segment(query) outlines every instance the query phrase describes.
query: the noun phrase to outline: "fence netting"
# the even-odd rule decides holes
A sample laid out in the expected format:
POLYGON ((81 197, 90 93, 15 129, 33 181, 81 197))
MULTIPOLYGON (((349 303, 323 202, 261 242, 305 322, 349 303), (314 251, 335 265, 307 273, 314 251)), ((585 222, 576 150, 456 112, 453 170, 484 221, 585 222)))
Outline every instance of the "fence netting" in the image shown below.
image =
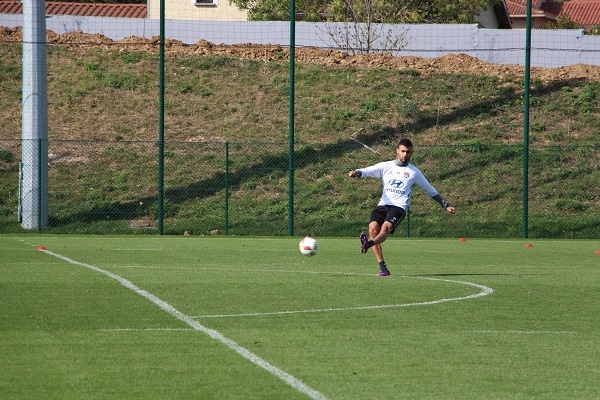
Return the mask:
MULTIPOLYGON (((293 196, 290 197, 288 143, 219 143, 167 142, 164 149, 164 234, 183 235, 288 235, 291 215, 295 235, 353 236, 366 228, 369 214, 381 195, 381 183, 375 179, 350 179, 347 174, 350 169, 367 166, 384 159, 381 155, 393 156, 393 146, 372 147, 368 149, 358 144, 301 144, 294 148, 293 196)), ((97 233, 157 234, 158 201, 157 142, 121 141, 49 141, 49 225, 42 231, 57 233, 97 233)), ((413 237, 521 237, 523 225, 522 145, 468 145, 420 146, 412 159, 445 198, 457 207, 457 214, 451 217, 419 189, 415 188, 410 215, 402 226, 400 234, 413 237)), ((597 232, 598 201, 600 194, 598 179, 600 149, 596 147, 535 146, 530 148, 529 199, 528 225, 530 237, 567 238, 593 237, 597 232), (580 184, 564 187, 559 184, 569 176, 580 184)), ((22 140, 0 140, 2 181, 5 186, 0 207, 3 232, 18 232, 18 178, 22 140)))
MULTIPOLYGON (((335 49, 304 48, 295 72, 296 86, 293 100, 290 85, 290 49, 280 45, 243 43, 224 47, 216 44, 230 33, 218 21, 168 22, 168 34, 186 34, 190 43, 167 38, 164 71, 160 71, 158 32, 145 32, 146 38, 127 36, 127 27, 116 19, 110 26, 110 36, 84 33, 76 29, 60 34, 47 32, 48 110, 48 139, 33 143, 21 137, 23 44, 21 29, 0 29, 0 232, 23 232, 20 193, 37 191, 32 181, 22 178, 22 159, 36 159, 35 149, 48 149, 48 223, 39 230, 44 233, 211 235, 276 235, 355 236, 367 227, 369 215, 382 193, 378 180, 348 179, 348 171, 394 158, 396 139, 404 135, 415 138, 416 150, 413 161, 446 199, 458 209, 452 217, 416 188, 408 217, 397 234, 413 237, 522 237, 526 228, 528 237, 553 238, 600 238, 600 157, 597 92, 600 79, 587 79, 595 70, 585 67, 543 75, 539 69, 532 82, 531 144, 526 155, 523 143, 523 69, 481 63, 462 53, 431 61, 409 56, 393 64, 390 54, 351 58, 335 49), (289 107, 294 101, 295 142, 289 141, 289 107), (164 88, 164 121, 160 127, 159 87, 164 88), (528 187, 523 187, 525 154, 528 159, 528 187), (158 142, 158 131, 164 127, 164 147, 158 142), (214 41, 206 42, 208 28, 214 41), (171 31, 183 25, 185 32, 171 31), (161 168, 164 190, 160 190, 161 168), (158 156, 164 151, 164 165, 158 156)), ((290 33, 277 31, 279 43, 290 33)), ((182 15, 198 6, 181 7, 182 15)), ((509 50, 523 51, 521 42, 509 50)), ((560 59, 560 65, 569 65, 571 60, 560 59)))

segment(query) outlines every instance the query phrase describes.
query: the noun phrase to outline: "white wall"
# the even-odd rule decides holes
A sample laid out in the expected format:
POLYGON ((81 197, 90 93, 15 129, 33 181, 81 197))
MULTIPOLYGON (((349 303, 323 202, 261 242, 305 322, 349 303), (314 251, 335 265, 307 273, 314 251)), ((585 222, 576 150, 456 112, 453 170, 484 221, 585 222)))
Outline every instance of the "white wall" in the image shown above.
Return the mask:
MULTIPOLYGON (((407 45, 394 55, 417 56, 427 58, 439 57, 449 53, 464 53, 495 64, 525 64, 525 30, 480 29, 475 25, 390 25, 398 32, 406 32, 407 45)), ((218 44, 236 44, 245 43, 290 45, 289 22, 213 21, 166 20, 165 29, 167 38, 176 39, 191 44, 204 40, 218 44)), ((531 66, 554 67, 577 64, 600 65, 600 36, 583 35, 582 30, 532 30, 531 66)), ((58 34, 79 29, 88 33, 100 33, 114 40, 119 40, 129 36, 149 38, 159 35, 159 21, 155 19, 136 19, 62 16, 51 16, 46 20, 47 28, 58 34)), ((296 47, 310 46, 325 48, 336 48, 322 24, 298 22, 296 26, 296 47)), ((12 28, 22 25, 22 15, 0 14, 0 26, 12 28)))
MULTIPOLYGON (((239 10, 236 6, 229 3, 229 0, 212 0, 211 3, 202 3, 198 4, 193 0, 169 0, 169 2, 165 7, 165 18, 175 20, 179 19, 184 20, 207 20, 214 21, 218 20, 235 21, 247 21, 247 12, 239 10)), ((147 3, 149 19, 160 19, 159 1, 149 0, 147 3)))

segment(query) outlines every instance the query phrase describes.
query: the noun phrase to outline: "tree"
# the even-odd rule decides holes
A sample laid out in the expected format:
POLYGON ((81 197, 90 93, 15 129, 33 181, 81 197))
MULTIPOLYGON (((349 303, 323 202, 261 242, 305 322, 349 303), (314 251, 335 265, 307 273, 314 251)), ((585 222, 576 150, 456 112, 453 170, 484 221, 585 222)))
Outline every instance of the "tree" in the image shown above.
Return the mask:
POLYGON ((407 29, 395 29, 388 23, 395 22, 400 22, 397 18, 397 4, 393 4, 386 0, 333 0, 328 9, 327 17, 328 21, 324 26, 324 30, 336 45, 339 48, 351 54, 362 53, 370 53, 374 50, 381 51, 397 51, 402 49, 406 44, 407 29))
MULTIPOLYGON (((248 11, 248 16, 249 20, 258 21, 289 21, 290 17, 290 4, 289 0, 230 0, 230 3, 236 5, 239 9, 248 11)), ((321 14, 326 6, 327 0, 295 0, 296 12, 296 18, 311 22, 323 21, 321 14)))
MULTIPOLYGON (((497 3, 502 0, 360 0, 296 0, 296 18, 308 21, 333 21, 387 23, 474 23, 476 14, 480 11, 497 3), (379 10, 371 15, 356 11, 361 8, 368 9, 370 5, 366 3, 371 3, 372 7, 379 10)), ((289 0, 230 0, 231 4, 236 5, 239 9, 248 11, 250 20, 289 20, 289 0)))
POLYGON ((586 32, 587 34, 592 35, 600 35, 600 25, 596 25, 592 27, 591 27, 588 32, 586 32))
POLYGON ((581 26, 570 18, 568 15, 563 14, 557 17, 556 21, 547 25, 548 30, 549 29, 582 29, 582 26, 581 26))
POLYGON ((497 0, 457 0, 453 1, 443 0, 411 0, 410 9, 417 10, 417 20, 413 21, 406 21, 404 22, 439 24, 467 23, 472 23, 476 22, 475 17, 479 12, 500 2, 497 0))

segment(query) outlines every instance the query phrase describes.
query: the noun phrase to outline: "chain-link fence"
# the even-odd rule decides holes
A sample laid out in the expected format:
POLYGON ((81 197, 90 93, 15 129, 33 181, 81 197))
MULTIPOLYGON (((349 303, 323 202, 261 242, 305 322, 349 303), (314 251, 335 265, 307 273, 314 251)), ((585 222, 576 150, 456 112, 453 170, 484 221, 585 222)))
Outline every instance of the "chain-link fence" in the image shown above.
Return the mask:
MULTIPOLYGON (((164 149, 164 234, 223 235, 288 235, 291 215, 294 235, 353 236, 366 228, 369 213, 379 199, 381 183, 376 179, 348 179, 347 171, 392 158, 394 146, 366 148, 358 144, 308 144, 296 146, 294 153, 293 198, 289 194, 288 143, 193 143, 167 142, 164 149)), ((49 146, 48 192, 49 222, 43 233, 103 233, 156 234, 158 217, 157 142, 89 141, 50 141, 49 146)), ((415 189, 410 216, 403 225, 401 234, 416 237, 521 237, 523 227, 522 146, 470 144, 451 146, 419 146, 412 160, 447 200, 457 207, 457 215, 449 215, 419 189, 415 189)), ((530 147, 528 223, 530 237, 549 238, 600 238, 600 148, 592 146, 566 147, 530 147)), ((0 144, 0 166, 2 185, 0 219, 3 232, 20 232, 18 200, 19 164, 22 141, 2 140, 0 144)))
MULTIPOLYGON (((0 232, 24 232, 22 198, 31 199, 33 216, 47 210, 49 220, 32 224, 49 233, 96 233, 226 235, 305 235, 354 236, 366 227, 369 214, 382 193, 379 181, 348 179, 347 171, 393 158, 395 141, 405 135, 415 139, 416 152, 412 159, 444 197, 458 208, 452 217, 416 188, 410 213, 402 227, 404 235, 416 237, 521 237, 525 229, 530 237, 600 238, 600 191, 597 101, 598 80, 591 79, 593 68, 557 69, 556 74, 538 70, 532 82, 531 126, 533 146, 529 146, 528 192, 523 190, 523 146, 519 143, 523 134, 523 78, 521 68, 485 66, 462 54, 462 46, 442 49, 454 55, 431 62, 408 57, 393 64, 388 56, 352 58, 330 50, 302 47, 292 95, 288 49, 279 44, 218 46, 206 41, 209 36, 218 44, 230 34, 229 25, 170 21, 166 41, 166 59, 162 75, 157 29, 147 27, 142 19, 143 37, 129 36, 128 24, 116 19, 107 29, 107 36, 70 29, 60 35, 47 31, 48 139, 30 142, 30 136, 21 136, 23 104, 36 93, 37 87, 25 87, 23 72, 23 36, 20 29, 0 29, 0 127, 0 232), (293 122, 296 130, 292 170, 288 134, 290 104, 296 104, 293 122), (47 172, 47 179, 35 179, 35 167, 23 175, 23 162, 41 161, 40 176, 47 172), (47 186, 48 199, 22 196, 40 189, 34 185, 47 186), (156 129, 167 131, 165 146, 159 148, 156 129), (366 147, 348 138, 361 130, 366 147), (186 34, 185 43, 170 39, 186 34), (159 88, 164 89, 164 104, 160 104, 159 88)), ((497 59, 499 51, 522 52, 521 37, 501 49, 480 50, 497 59)), ((496 43, 505 36, 503 29, 478 32, 496 43)), ((434 29, 454 32, 447 37, 462 37, 466 27, 438 26, 434 29)), ((425 40, 424 54, 439 48, 437 34, 425 40)), ((576 64, 569 52, 561 52, 560 65, 576 64)), ((278 40, 269 43, 281 43, 288 32, 268 29, 278 40)), ((544 54, 544 43, 536 41, 535 54, 544 54)), ((261 24, 253 24, 258 36, 262 36, 261 24)), ((576 55, 584 46, 573 46, 576 55)))

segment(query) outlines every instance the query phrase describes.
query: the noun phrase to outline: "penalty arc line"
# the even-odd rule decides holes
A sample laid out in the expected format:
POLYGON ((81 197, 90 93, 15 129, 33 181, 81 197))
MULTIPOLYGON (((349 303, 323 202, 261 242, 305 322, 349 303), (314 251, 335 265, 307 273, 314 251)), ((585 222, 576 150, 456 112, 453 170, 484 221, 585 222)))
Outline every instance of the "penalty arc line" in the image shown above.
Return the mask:
POLYGON ((216 315, 209 315, 193 316, 192 318, 198 319, 207 318, 249 317, 255 316, 278 315, 309 313, 317 313, 341 311, 367 310, 372 309, 384 309, 430 305, 434 305, 442 303, 472 299, 487 296, 495 292, 492 288, 482 285, 470 282, 445 279, 441 279, 426 277, 400 276, 404 278, 416 279, 446 282, 465 285, 481 289, 481 292, 474 294, 460 297, 446 298, 421 302, 396 304, 348 307, 304 310, 279 311, 256 313, 228 314, 216 315))
POLYGON ((264 369, 293 388, 315 400, 328 400, 325 396, 288 373, 274 366, 268 362, 217 331, 206 327, 178 310, 171 305, 145 290, 141 289, 130 281, 118 275, 86 263, 79 262, 45 249, 40 251, 42 251, 71 264, 81 266, 102 274, 115 280, 125 287, 144 297, 174 317, 185 323, 195 330, 202 332, 226 346, 254 364, 264 369))

